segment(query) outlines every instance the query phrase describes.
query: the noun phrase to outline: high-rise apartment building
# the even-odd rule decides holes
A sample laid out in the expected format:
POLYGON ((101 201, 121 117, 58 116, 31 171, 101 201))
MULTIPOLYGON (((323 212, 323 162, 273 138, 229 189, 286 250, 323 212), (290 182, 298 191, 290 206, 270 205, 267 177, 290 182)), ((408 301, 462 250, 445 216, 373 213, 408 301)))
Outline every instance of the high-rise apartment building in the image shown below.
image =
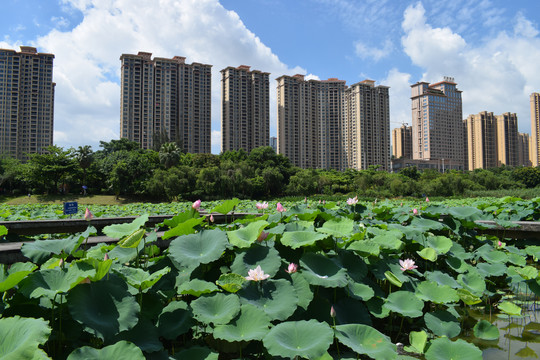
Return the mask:
POLYGON ((412 127, 404 124, 400 127, 392 130, 392 141, 393 143, 392 154, 395 159, 403 158, 408 159, 412 159, 412 127))
POLYGON ((412 131, 413 159, 450 160, 460 164, 464 163, 464 141, 461 91, 457 89, 457 85, 453 78, 445 77, 443 81, 433 84, 425 82, 419 82, 411 86, 412 90, 412 131))
POLYGON ((171 59, 163 58, 151 58, 152 53, 140 52, 136 55, 123 54, 120 58, 122 64, 121 75, 121 102, 120 131, 121 137, 138 142, 143 149, 153 148, 155 140, 165 135, 171 141, 181 143, 184 151, 191 153, 210 153, 211 149, 211 65, 198 63, 186 64, 185 57, 176 56, 171 59))
POLYGON ((375 87, 375 82, 371 80, 364 80, 349 87, 345 92, 343 138, 345 159, 344 168, 365 169, 372 165, 380 165, 383 170, 390 170, 390 125, 389 102, 389 87, 381 85, 375 87))
POLYGON ((242 65, 236 68, 230 67, 221 70, 222 78, 222 144, 221 151, 226 151, 243 149, 248 152, 257 147, 269 145, 269 73, 256 70, 251 71, 249 66, 242 65))
POLYGON ((530 152, 530 159, 532 166, 540 166, 540 101, 540 93, 532 93, 530 96, 530 103, 531 123, 530 152))
POLYGON ((497 130, 497 166, 505 165, 508 166, 518 166, 518 134, 517 115, 514 113, 507 112, 496 116, 497 130))
POLYGON ((54 95, 55 85, 52 80, 54 54, 38 53, 36 47, 20 46, 20 52, 7 49, 0 49, 0 154, 6 154, 22 160, 27 160, 27 154, 36 153, 42 153, 46 147, 53 145, 54 105, 54 95))
POLYGON ((529 146, 530 138, 528 133, 518 133, 518 166, 531 166, 531 163, 529 157, 529 146))

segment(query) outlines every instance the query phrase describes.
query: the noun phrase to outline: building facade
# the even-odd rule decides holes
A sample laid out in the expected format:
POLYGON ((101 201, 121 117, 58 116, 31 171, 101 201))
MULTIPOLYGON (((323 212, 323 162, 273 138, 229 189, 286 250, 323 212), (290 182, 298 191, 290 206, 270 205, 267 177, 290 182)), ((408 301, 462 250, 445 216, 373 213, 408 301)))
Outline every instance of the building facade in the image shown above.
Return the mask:
POLYGON ((497 153, 496 118, 492 112, 485 111, 478 114, 470 115, 463 121, 466 141, 466 152, 467 157, 466 162, 468 170, 473 170, 478 168, 485 169, 497 166, 497 153))
POLYGON ((530 137, 528 133, 518 133, 518 166, 527 166, 525 167, 531 166, 531 164, 529 156, 529 149, 530 137))
POLYGON ((53 145, 54 109, 54 99, 55 83, 53 83, 53 54, 38 53, 36 47, 20 46, 20 52, 7 49, 0 49, 0 155, 5 154, 25 161, 31 153, 43 153, 46 147, 53 145))
POLYGON ((419 82, 411 86, 412 114, 412 131, 413 159, 438 160, 446 159, 458 164, 464 164, 464 139, 461 91, 457 89, 457 85, 453 78, 445 77, 443 81, 433 84, 425 82, 419 82))
POLYGON ((211 65, 196 63, 186 64, 184 57, 175 56, 171 59, 163 58, 152 58, 152 53, 140 52, 136 55, 130 54, 122 54, 120 58, 122 64, 121 73, 121 97, 120 130, 121 137, 138 142, 143 149, 154 148, 156 139, 166 137, 169 141, 180 143, 184 151, 191 153, 210 153, 211 145, 211 65))
POLYGON ((508 112, 496 116, 497 128, 497 166, 505 165, 508 166, 518 166, 518 133, 517 114, 508 112))
POLYGON ((344 157, 344 168, 351 168, 359 170, 366 169, 372 165, 380 165, 383 170, 390 171, 390 124, 389 101, 389 87, 381 85, 375 87, 375 82, 371 80, 364 80, 349 87, 345 92, 343 137, 344 157))
POLYGON ((412 159, 412 127, 404 124, 400 127, 392 130, 392 144, 393 142, 392 154, 395 159, 404 158, 408 159, 412 159))
POLYGON ((255 148, 262 146, 269 146, 269 73, 256 70, 251 71, 249 66, 242 65, 236 68, 230 67, 221 70, 222 78, 222 114, 221 118, 222 138, 221 152, 242 149, 248 152, 255 148))
POLYGON ((536 167, 540 165, 539 161, 540 161, 540 93, 532 93, 530 96, 530 103, 531 125, 530 148, 530 157, 531 165, 536 167))

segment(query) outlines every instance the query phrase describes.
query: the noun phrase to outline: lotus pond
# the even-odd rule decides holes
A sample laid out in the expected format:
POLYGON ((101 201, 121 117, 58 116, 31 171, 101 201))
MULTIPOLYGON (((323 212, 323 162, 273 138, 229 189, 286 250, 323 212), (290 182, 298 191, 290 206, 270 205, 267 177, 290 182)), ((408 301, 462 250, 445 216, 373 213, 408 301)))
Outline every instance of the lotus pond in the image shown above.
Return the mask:
MULTIPOLYGON (((512 220, 538 220, 538 198, 530 201, 507 198, 494 201, 463 204, 381 202, 377 204, 284 203, 285 211, 248 216, 229 224, 213 224, 210 218, 189 207, 162 224, 170 244, 165 250, 157 246, 157 232, 143 227, 149 215, 142 215, 130 224, 112 225, 102 230, 108 236, 120 239, 117 244, 86 247, 84 241, 96 231, 91 226, 83 233, 64 238, 23 244, 22 252, 30 261, 0 268, 1 356, 6 358, 103 359, 391 359, 491 359, 503 346, 506 356, 535 357, 540 325, 534 317, 540 285, 536 263, 540 255, 540 246, 479 234, 477 220, 494 220, 505 227, 512 220), (507 340, 520 346, 505 346, 507 340), (518 332, 513 324, 522 324, 518 332)), ((219 213, 238 211, 239 201, 233 200, 202 206, 219 213)))

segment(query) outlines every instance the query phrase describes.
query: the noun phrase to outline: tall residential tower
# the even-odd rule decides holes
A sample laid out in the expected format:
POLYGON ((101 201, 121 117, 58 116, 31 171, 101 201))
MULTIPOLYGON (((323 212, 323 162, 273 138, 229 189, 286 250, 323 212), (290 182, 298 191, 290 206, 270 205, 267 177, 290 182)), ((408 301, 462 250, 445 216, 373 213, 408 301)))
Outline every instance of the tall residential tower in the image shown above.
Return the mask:
POLYGON ((163 58, 151 58, 152 53, 140 52, 136 55, 124 54, 120 57, 122 63, 121 76, 121 104, 120 127, 121 137, 137 142, 145 149, 154 147, 154 141, 165 135, 170 141, 181 143, 184 151, 191 153, 210 153, 211 145, 211 65, 196 63, 186 64, 184 57, 175 56, 171 59, 163 58))
POLYGON ((530 96, 530 103, 531 125, 530 148, 530 159, 532 166, 539 166, 540 156, 540 93, 532 93, 530 96))
POLYGON ((20 53, 13 50, 0 49, 0 155, 5 154, 15 157, 21 160, 27 160, 27 154, 36 153, 43 153, 44 149, 53 144, 54 106, 54 93, 55 85, 52 81, 54 54, 38 53, 36 47, 20 46, 20 53))
POLYGON ((249 66, 242 65, 236 68, 230 67, 221 70, 222 78, 222 144, 221 151, 226 151, 243 149, 248 152, 255 148, 262 146, 269 146, 269 73, 256 70, 251 71, 249 66))

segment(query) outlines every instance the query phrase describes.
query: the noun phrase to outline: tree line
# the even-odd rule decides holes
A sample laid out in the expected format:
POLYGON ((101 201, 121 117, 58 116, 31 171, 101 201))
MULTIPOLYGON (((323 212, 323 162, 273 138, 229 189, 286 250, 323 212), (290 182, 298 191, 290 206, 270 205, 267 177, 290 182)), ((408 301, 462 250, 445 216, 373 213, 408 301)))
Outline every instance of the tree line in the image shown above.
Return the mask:
POLYGON ((183 153, 175 142, 163 143, 158 151, 141 149, 137 143, 124 139, 100 142, 100 149, 94 152, 90 146, 66 149, 56 146, 50 146, 44 154, 31 154, 25 163, 6 156, 0 158, 0 193, 7 195, 68 193, 75 194, 113 194, 119 196, 138 196, 142 199, 167 200, 223 199, 232 197, 247 198, 267 198, 290 195, 295 196, 355 194, 366 197, 433 196, 461 196, 467 193, 494 190, 530 189, 540 185, 540 169, 532 167, 502 167, 484 170, 439 172, 435 170, 418 171, 416 167, 405 168, 398 173, 389 173, 373 166, 366 170, 349 170, 301 169, 293 166, 287 157, 275 153, 271 147, 256 148, 249 153, 242 150, 225 152, 219 155, 183 153))

